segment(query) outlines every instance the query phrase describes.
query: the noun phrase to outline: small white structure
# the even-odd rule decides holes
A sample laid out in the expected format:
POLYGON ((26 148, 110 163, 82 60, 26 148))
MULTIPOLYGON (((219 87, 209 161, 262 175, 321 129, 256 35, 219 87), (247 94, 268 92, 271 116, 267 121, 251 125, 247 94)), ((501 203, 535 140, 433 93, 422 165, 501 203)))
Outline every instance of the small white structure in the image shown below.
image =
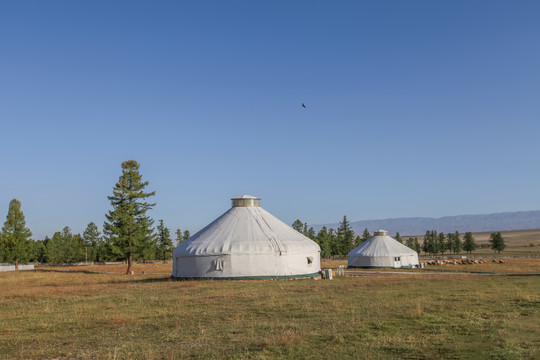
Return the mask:
POLYGON ((348 253, 348 267, 360 267, 364 268, 375 267, 395 268, 408 267, 415 267, 419 265, 418 254, 413 250, 397 241, 388 235, 388 231, 383 230, 374 231, 374 236, 369 239, 348 253))
POLYGON ((311 277, 316 277, 320 271, 320 248, 318 244, 292 228, 260 207, 260 198, 244 195, 232 199, 232 208, 197 233, 176 247, 173 253, 173 268, 172 277, 181 279, 200 278, 229 279, 277 279, 311 277))
MULTIPOLYGON (((0 272, 15 271, 15 265, 13 264, 0 264, 0 272)), ((25 270, 34 270, 34 266, 33 264, 27 265, 23 265, 19 264, 18 266, 18 270, 20 271, 25 270)))

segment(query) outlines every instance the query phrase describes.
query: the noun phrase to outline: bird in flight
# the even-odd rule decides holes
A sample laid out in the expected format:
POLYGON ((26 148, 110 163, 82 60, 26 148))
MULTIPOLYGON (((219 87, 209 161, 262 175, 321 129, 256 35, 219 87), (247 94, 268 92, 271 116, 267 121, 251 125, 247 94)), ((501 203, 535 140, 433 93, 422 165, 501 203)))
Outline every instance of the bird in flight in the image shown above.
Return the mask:
POLYGON ((307 107, 305 105, 302 101, 302 107, 305 108, 307 107))

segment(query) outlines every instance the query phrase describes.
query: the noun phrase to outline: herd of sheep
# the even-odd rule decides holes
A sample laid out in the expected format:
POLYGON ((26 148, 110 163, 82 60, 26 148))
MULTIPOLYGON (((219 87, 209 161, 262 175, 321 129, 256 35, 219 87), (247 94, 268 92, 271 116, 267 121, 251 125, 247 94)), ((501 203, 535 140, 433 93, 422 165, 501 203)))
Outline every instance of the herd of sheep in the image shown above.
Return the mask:
MULTIPOLYGON (((488 263, 488 261, 481 259, 450 259, 448 260, 429 260, 424 263, 427 265, 437 266, 446 265, 467 265, 484 264, 488 263)), ((494 263, 498 263, 503 264, 504 262, 505 261, 501 260, 492 259, 491 262, 494 263)))

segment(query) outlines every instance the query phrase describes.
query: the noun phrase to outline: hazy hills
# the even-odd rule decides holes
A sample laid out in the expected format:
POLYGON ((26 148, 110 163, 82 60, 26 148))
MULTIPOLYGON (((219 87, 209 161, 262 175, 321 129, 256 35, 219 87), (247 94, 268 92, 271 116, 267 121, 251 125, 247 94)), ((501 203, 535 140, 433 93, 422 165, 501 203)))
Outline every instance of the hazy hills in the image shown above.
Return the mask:
MULTIPOLYGON (((490 214, 449 216, 439 218, 419 217, 353 221, 350 222, 351 226, 356 233, 361 234, 366 227, 372 234, 374 230, 381 229, 387 230, 391 236, 398 232, 402 235, 422 235, 428 230, 434 230, 447 233, 456 231, 463 232, 472 231, 470 232, 493 231, 535 229, 540 228, 540 210, 534 211, 527 211, 496 213, 490 214)), ((339 227, 339 223, 323 224, 313 226, 316 231, 320 230, 323 226, 336 229, 339 227)))

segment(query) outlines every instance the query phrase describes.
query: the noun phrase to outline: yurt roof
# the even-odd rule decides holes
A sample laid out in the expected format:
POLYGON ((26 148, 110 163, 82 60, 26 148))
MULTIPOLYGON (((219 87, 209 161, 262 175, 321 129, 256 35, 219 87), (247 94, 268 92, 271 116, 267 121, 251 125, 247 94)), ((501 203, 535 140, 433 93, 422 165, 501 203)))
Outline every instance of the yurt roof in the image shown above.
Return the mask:
MULTIPOLYGON (((288 253, 292 254, 305 252, 307 248, 320 251, 318 244, 289 226, 259 206, 239 207, 234 206, 218 218, 184 242, 178 245, 174 253, 181 256, 197 256, 227 254, 266 254, 270 253, 283 254, 288 253)), ((238 199, 260 199, 248 195, 244 195, 238 199)))
POLYGON ((348 255, 351 256, 368 256, 372 257, 385 256, 390 256, 410 254, 416 254, 416 252, 410 248, 398 242, 398 241, 387 235, 387 231, 383 230, 377 230, 375 235, 351 251, 348 255))

